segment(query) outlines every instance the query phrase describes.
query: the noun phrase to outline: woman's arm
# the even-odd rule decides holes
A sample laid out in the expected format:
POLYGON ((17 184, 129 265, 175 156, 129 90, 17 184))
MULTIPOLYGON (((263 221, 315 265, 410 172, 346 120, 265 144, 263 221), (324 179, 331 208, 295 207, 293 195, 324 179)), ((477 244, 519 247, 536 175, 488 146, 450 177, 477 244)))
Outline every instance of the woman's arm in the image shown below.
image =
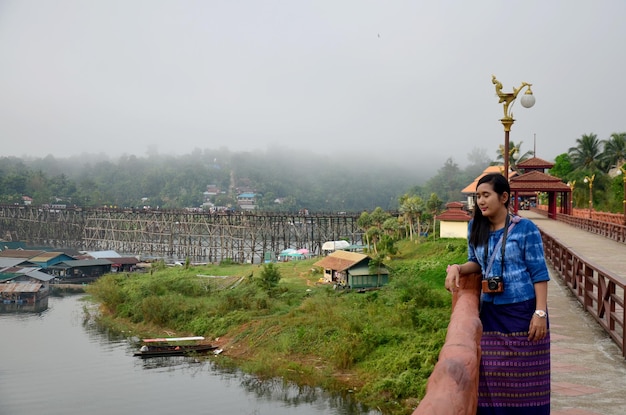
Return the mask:
MULTIPOLYGON (((536 314, 533 314, 529 327, 529 332, 528 341, 537 341, 543 339, 547 334, 547 316, 542 318, 536 314)), ((547 292, 548 288, 547 281, 534 283, 534 287, 536 299, 536 310, 542 310, 547 312, 547 292)))
POLYGON ((463 264, 455 264, 449 265, 447 269, 447 273, 445 281, 445 287, 448 291, 452 291, 453 288, 458 288, 459 284, 460 274, 466 274, 479 273, 481 269, 480 265, 475 262, 469 261, 463 264))

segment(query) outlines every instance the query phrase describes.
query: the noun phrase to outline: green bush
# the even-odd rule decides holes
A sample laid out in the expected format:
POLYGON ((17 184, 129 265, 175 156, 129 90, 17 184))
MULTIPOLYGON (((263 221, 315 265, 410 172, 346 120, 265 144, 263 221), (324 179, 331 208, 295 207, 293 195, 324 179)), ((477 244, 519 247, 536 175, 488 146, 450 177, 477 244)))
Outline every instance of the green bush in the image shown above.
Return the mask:
POLYGON ((261 272, 260 277, 257 281, 261 288, 271 295, 274 291, 280 281, 281 277, 280 271, 278 269, 273 263, 267 263, 266 265, 265 263, 261 272))

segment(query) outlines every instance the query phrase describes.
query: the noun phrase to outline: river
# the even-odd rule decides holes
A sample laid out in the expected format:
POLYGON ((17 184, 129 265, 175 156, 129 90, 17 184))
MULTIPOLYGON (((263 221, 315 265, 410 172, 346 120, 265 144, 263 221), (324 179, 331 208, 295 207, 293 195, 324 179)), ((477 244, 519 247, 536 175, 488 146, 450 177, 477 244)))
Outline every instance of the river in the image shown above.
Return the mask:
POLYGON ((83 308, 90 305, 83 300, 84 294, 68 294, 61 296, 50 296, 44 310, 37 311, 11 310, 0 311, 0 415, 57 415, 88 414, 92 415, 155 414, 169 414, 276 415, 297 413, 301 415, 373 415, 379 413, 365 410, 346 397, 331 395, 322 390, 285 385, 279 380, 261 382, 254 377, 235 370, 222 369, 219 364, 220 356, 198 359, 187 357, 168 357, 145 359, 132 356, 137 346, 126 337, 112 334, 95 324, 83 308))

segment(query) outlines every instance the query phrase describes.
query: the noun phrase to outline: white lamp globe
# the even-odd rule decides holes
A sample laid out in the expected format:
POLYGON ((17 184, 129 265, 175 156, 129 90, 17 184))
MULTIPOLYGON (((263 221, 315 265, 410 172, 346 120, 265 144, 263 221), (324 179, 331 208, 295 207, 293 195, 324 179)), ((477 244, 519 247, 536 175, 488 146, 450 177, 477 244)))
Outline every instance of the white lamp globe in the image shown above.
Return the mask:
POLYGON ((525 108, 531 108, 535 103, 535 97, 529 89, 521 98, 521 105, 525 108))

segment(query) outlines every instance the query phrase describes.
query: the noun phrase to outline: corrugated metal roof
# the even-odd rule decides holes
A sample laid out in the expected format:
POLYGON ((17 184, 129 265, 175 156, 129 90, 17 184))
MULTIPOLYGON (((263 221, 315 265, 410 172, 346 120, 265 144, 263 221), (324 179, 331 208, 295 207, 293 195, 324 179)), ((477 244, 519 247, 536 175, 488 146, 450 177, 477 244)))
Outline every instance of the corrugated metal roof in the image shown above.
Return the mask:
POLYGON ((28 259, 46 252, 42 250, 35 250, 13 249, 6 249, 1 251, 0 252, 0 257, 21 258, 28 259))
POLYGON ((44 282, 49 281, 55 278, 55 276, 46 273, 33 268, 24 267, 19 272, 18 270, 18 274, 27 276, 44 282))
POLYGON ((133 265, 138 263, 139 262, 137 258, 133 257, 117 257, 115 258, 102 258, 100 259, 105 259, 110 261, 111 263, 116 264, 123 264, 127 265, 129 264, 133 265))
POLYGON ((18 283, 6 283, 0 284, 0 293, 34 293, 38 292, 41 288, 43 284, 37 283, 29 283, 22 282, 18 283))
POLYGON ((63 253, 55 252, 45 252, 29 259, 34 262, 46 262, 59 256, 64 255, 63 253))
POLYGON ((122 256, 115 251, 113 250, 107 250, 105 251, 86 251, 85 253, 92 257, 93 258, 97 259, 106 258, 117 258, 122 256))
POLYGON ((0 269, 12 267, 17 265, 26 262, 23 258, 18 258, 2 257, 4 258, 0 258, 0 269))
POLYGON ((48 267, 53 269, 56 268, 65 268, 78 267, 93 266, 106 265, 110 265, 113 263, 109 260, 105 259, 87 259, 83 260, 73 260, 63 261, 48 267))
POLYGON ((337 251, 330 254, 321 260, 313 264, 313 265, 322 267, 328 269, 339 271, 344 271, 369 257, 363 254, 345 251, 337 251))

